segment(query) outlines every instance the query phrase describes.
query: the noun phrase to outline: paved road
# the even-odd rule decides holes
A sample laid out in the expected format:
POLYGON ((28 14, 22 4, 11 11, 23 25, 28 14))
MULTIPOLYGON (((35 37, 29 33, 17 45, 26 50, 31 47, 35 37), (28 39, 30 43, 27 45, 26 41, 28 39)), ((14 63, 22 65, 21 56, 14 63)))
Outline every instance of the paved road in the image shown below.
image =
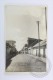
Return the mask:
POLYGON ((46 70, 46 63, 45 63, 41 61, 37 58, 36 59, 34 55, 34 57, 29 55, 30 54, 19 54, 13 58, 12 59, 11 63, 6 70, 7 71, 13 72, 11 71, 16 72, 45 72, 46 70))

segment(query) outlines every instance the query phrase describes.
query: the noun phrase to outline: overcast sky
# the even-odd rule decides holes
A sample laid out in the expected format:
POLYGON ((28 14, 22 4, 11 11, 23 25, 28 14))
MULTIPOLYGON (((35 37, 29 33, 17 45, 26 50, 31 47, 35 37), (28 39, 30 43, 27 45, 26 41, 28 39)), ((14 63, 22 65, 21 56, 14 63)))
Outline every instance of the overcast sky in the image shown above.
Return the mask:
POLYGON ((34 6, 5 6, 5 14, 6 28, 6 40, 15 40, 16 42, 16 46, 17 50, 23 49, 21 48, 23 47, 26 42, 27 44, 27 41, 28 37, 35 38, 37 39, 38 37, 38 26, 36 21, 40 21, 39 27, 40 29, 40 39, 43 39, 43 41, 46 37, 46 31, 45 16, 45 7, 42 7, 38 6, 40 7, 34 6))

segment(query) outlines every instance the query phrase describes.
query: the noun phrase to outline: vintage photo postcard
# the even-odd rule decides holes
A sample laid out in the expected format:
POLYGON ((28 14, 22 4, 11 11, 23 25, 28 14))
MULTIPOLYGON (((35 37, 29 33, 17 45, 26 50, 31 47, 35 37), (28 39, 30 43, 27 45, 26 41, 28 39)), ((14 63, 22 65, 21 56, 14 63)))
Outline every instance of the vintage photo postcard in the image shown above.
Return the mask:
POLYGON ((47 49, 47 7, 45 6, 26 6, 10 5, 6 5, 5 8, 5 22, 6 26, 5 24, 6 34, 6 54, 5 52, 6 56, 5 58, 6 62, 5 71, 8 72, 46 72, 47 70, 46 65, 48 64, 46 63, 47 55, 46 57, 47 51, 46 53, 47 49))

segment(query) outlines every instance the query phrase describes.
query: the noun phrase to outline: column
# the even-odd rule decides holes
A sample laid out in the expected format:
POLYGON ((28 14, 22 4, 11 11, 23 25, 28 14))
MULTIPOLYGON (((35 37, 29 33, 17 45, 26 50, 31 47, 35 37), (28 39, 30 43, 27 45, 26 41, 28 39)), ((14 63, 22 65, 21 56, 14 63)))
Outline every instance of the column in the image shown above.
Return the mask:
POLYGON ((36 57, 37 55, 37 49, 36 51, 36 57))
POLYGON ((45 48, 43 48, 43 57, 46 57, 45 52, 45 48))

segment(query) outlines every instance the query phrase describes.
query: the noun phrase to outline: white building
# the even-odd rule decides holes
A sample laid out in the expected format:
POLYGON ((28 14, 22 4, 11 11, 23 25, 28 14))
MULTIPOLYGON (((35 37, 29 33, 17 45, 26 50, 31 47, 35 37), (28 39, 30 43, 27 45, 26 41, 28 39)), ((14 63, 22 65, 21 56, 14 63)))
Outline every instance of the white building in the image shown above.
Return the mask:
POLYGON ((46 57, 46 43, 47 45, 46 39, 40 42, 35 45, 33 47, 33 54, 36 54, 34 55, 39 56, 39 43, 40 43, 40 56, 45 57, 46 57))

